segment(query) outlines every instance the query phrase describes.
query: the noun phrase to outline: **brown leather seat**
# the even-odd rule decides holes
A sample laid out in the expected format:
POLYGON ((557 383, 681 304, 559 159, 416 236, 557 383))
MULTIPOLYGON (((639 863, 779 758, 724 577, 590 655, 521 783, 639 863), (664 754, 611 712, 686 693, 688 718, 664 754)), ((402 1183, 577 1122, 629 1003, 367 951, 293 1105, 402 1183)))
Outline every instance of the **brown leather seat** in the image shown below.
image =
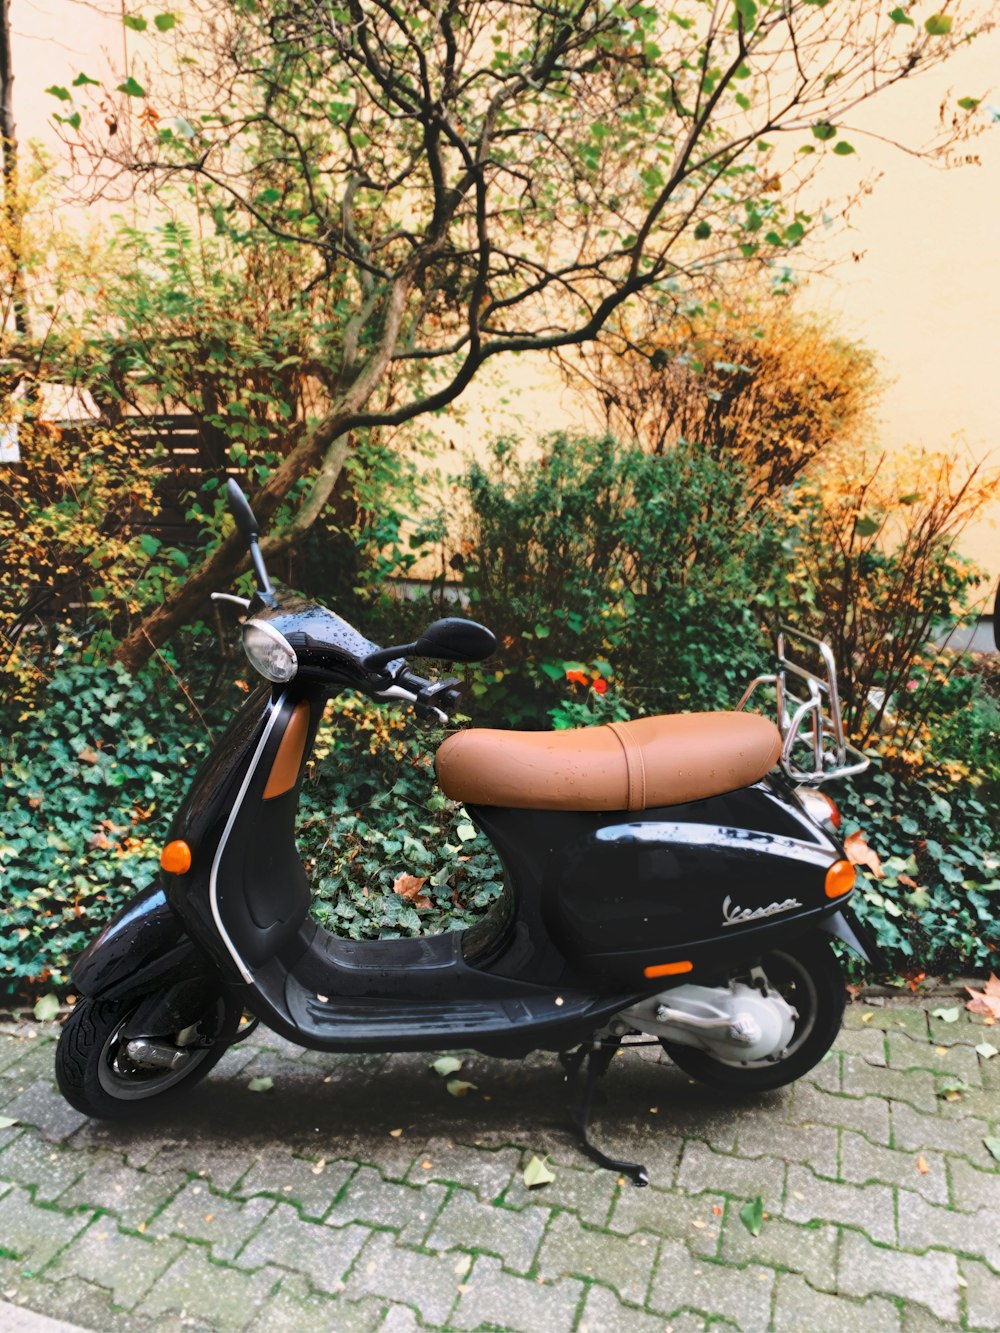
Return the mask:
POLYGON ((741 788, 762 779, 776 763, 782 746, 778 728, 766 718, 747 712, 717 712, 654 716, 602 726, 547 732, 470 729, 453 734, 437 751, 436 766, 439 784, 450 798, 479 805, 564 810, 639 810, 691 801, 741 788))

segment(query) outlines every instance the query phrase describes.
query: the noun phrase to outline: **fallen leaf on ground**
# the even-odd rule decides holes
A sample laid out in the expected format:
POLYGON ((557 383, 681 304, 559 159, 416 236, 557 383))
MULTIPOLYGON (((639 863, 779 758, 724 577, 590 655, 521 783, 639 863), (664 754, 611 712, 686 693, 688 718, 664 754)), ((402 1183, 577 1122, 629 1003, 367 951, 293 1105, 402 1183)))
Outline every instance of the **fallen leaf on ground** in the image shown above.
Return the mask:
POLYGON ((393 892, 402 897, 417 910, 432 907, 431 899, 420 892, 427 882, 428 876, 418 877, 406 873, 400 873, 393 883, 393 892))
POLYGON ((918 1156, 916 1163, 917 1169, 920 1174, 924 1175, 928 1174, 930 1169, 926 1158, 922 1156, 918 1156))
POLYGON ((940 1008, 932 1010, 932 1015, 944 1022, 949 1023, 957 1022, 960 1016, 960 1008, 957 1006, 946 1008, 940 1008))
POLYGON ((998 1054, 998 1049, 990 1043, 985 1042, 978 1044, 975 1048, 976 1052, 984 1059, 989 1060, 998 1054))
POLYGON ((273 1079, 269 1076, 251 1078, 247 1086, 249 1091, 254 1092, 264 1092, 273 1088, 273 1079))
POLYGON ((452 1074, 458 1072, 462 1066, 463 1061, 451 1056, 443 1056, 433 1062, 431 1069, 442 1077, 447 1077, 452 1074))
POLYGON ((465 1097, 470 1090, 477 1090, 477 1086, 474 1083, 455 1078, 448 1080, 446 1087, 449 1094, 456 1097, 465 1097))
POLYGON ((764 1216, 762 1196, 757 1196, 756 1198, 746 1203, 740 1211, 740 1218, 748 1231, 755 1237, 760 1235, 764 1216))
POLYGON ((990 1154, 1000 1163, 1000 1138, 990 1137, 986 1137, 983 1142, 990 1154))
POLYGON ((555 1177, 544 1161, 533 1155, 523 1172, 523 1179, 525 1186, 529 1189, 538 1188, 554 1181, 555 1177))
POLYGON ((864 1024, 871 1022, 874 1017, 874 1013, 870 1012, 861 1015, 861 1022, 864 1024))
POLYGON ((59 1013, 59 1003, 57 997, 52 994, 47 994, 40 997, 34 1005, 33 1013, 36 1020, 43 1022, 52 1021, 59 1013))
POLYGON ((860 831, 856 830, 846 838, 843 845, 846 856, 851 863, 868 868, 876 879, 884 879, 884 873, 879 856, 869 845, 860 831))
POLYGON ((961 1079, 955 1078, 943 1080, 939 1086, 936 1095, 950 1102, 960 1100, 962 1094, 966 1089, 966 1085, 961 1079))
POLYGON ((389 1130, 389 1135, 392 1137, 397 1138, 401 1136, 403 1132, 402 1128, 397 1128, 389 1130))
POLYGON ((326 1163, 326 1159, 322 1156, 310 1168, 312 1174, 317 1175, 321 1175, 325 1169, 326 1163))
POLYGON ((971 1012, 988 1016, 994 1021, 1000 1018, 1000 980, 992 973, 982 992, 977 991, 969 987, 966 988, 971 998, 966 1003, 966 1009, 971 1012))
POLYGON ((15 1126, 19 1123, 17 1119, 10 1116, 0 1115, 0 1129, 8 1128, 15 1126))

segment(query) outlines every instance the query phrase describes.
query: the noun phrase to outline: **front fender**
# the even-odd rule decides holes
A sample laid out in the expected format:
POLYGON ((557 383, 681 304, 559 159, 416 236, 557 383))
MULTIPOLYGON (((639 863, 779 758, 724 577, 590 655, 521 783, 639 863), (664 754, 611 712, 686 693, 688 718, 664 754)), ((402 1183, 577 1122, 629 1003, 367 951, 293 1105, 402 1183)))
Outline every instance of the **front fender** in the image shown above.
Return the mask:
POLYGON ((213 969, 207 958, 188 937, 180 920, 168 904, 162 886, 154 883, 134 896, 101 931, 80 956, 72 969, 73 984, 79 993, 88 998, 99 996, 109 998, 127 991, 147 989, 159 979, 174 973, 213 969))

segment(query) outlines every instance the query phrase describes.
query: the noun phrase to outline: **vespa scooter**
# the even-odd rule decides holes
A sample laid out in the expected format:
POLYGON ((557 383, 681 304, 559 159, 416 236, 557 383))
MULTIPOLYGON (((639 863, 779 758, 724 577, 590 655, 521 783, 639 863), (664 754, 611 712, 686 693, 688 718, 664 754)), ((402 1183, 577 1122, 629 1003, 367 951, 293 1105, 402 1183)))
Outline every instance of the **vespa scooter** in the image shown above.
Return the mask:
POLYGON ((837 839, 837 809, 818 784, 866 766, 843 736, 834 665, 826 645, 783 631, 775 673, 756 680, 733 712, 668 715, 552 733, 473 729, 454 732, 436 752, 437 781, 491 840, 503 864, 505 888, 488 913, 468 929, 424 938, 357 941, 334 936, 310 917, 310 886, 295 843, 295 818, 304 771, 327 698, 348 688, 446 720, 458 704, 458 680, 421 677, 409 665, 410 657, 468 663, 495 651, 493 634, 468 619, 439 619, 412 643, 380 649, 333 612, 272 587, 258 545, 258 526, 242 491, 230 480, 229 503, 250 551, 258 589, 250 601, 222 594, 245 610, 242 646, 266 683, 247 699, 195 779, 169 831, 160 880, 134 897, 85 950, 72 972, 79 999, 62 1031, 55 1062, 59 1086, 70 1104, 95 1118, 139 1117, 178 1101, 257 1020, 303 1047, 336 1052, 471 1049, 493 1056, 522 1057, 539 1048, 560 1053, 571 1076, 588 1061, 586 1085, 571 1107, 581 1143, 595 1160, 644 1181, 643 1167, 610 1159, 588 1141, 587 1123, 594 1084, 621 1043, 657 1039, 674 1062, 697 1079, 734 1091, 777 1088, 801 1076, 824 1056, 840 1029, 846 989, 831 941, 838 937, 866 958, 871 951, 850 905, 856 874, 837 839), (776 689, 778 723, 744 708, 756 688, 776 689))

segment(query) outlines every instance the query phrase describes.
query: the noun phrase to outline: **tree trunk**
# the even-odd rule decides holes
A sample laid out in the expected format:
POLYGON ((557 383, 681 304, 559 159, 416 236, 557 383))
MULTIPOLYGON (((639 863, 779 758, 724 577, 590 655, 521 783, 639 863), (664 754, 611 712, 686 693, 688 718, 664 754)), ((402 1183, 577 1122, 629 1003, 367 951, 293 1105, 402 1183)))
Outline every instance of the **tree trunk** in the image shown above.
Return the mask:
POLYGON ((24 297, 21 246, 21 221, 17 196, 18 149, 13 111, 13 73, 10 37, 10 0, 0 0, 0 147, 2 155, 3 210, 8 228, 8 246, 11 263, 11 295, 16 332, 23 337, 27 336, 28 326, 24 297))

